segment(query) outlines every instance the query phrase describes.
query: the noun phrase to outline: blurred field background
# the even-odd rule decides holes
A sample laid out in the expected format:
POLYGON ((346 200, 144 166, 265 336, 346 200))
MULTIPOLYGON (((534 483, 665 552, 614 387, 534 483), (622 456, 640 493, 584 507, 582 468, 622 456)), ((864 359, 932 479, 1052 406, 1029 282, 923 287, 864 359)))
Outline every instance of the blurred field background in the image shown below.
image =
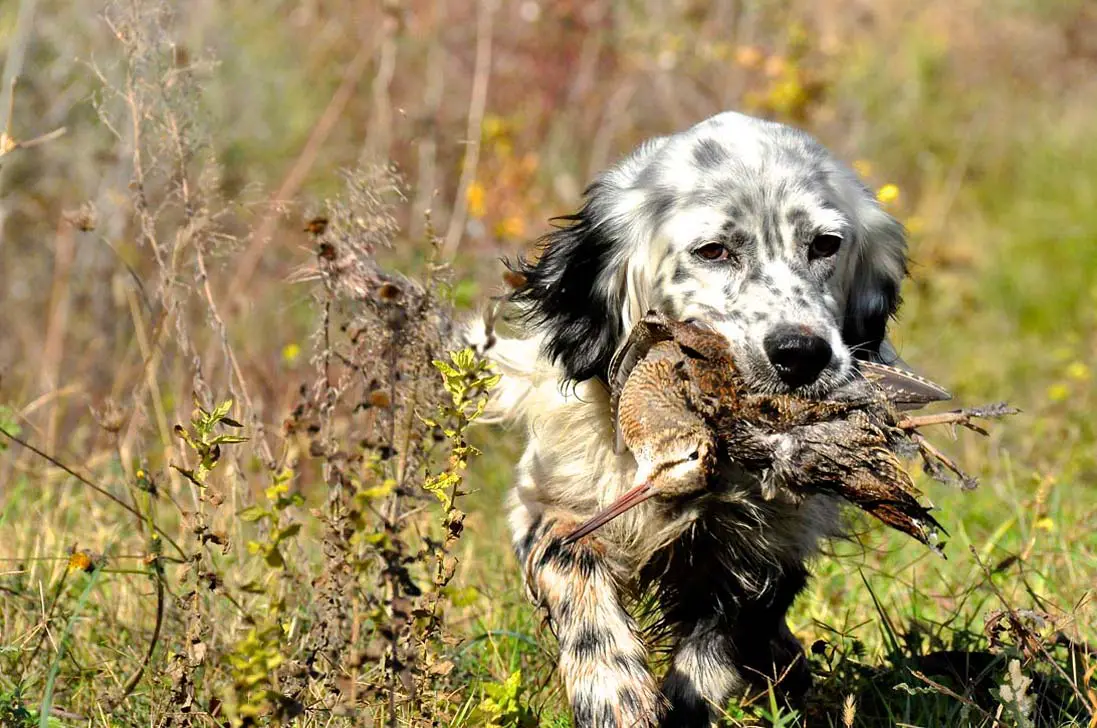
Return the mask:
POLYGON ((525 600, 501 511, 519 434, 474 430, 470 470, 460 469, 466 414, 448 411, 457 437, 417 422, 455 393, 475 403, 474 368, 459 366, 447 395, 429 359, 442 357, 435 322, 505 291, 498 258, 525 250, 554 216, 572 211, 591 176, 641 141, 730 108, 801 125, 857 168, 910 231, 912 270, 895 338, 905 358, 969 405, 1004 399, 1024 411, 983 437, 936 440, 982 481, 973 494, 927 483, 950 538, 947 561, 868 522, 815 566, 816 578, 794 609, 793 629, 811 649, 818 690, 808 710, 798 714, 768 703, 728 706, 728 725, 1096 725, 1097 443, 1094 385, 1097 331, 1097 6, 1087 0, 674 1, 230 0, 7 1, 0 4, 1 116, 14 143, 65 127, 64 134, 33 147, 0 146, 0 427, 51 457, 52 461, 0 434, 0 725, 570 725, 553 666, 553 639, 525 600), (385 414, 412 432, 402 443, 369 434, 385 414), (336 310, 365 325, 353 335, 334 323, 336 310), (359 341, 361 331, 389 342, 375 351, 359 341), (205 413, 192 422, 193 391, 205 413), (394 310, 432 323, 408 325, 394 310), (196 447, 172 431, 181 422, 196 447))

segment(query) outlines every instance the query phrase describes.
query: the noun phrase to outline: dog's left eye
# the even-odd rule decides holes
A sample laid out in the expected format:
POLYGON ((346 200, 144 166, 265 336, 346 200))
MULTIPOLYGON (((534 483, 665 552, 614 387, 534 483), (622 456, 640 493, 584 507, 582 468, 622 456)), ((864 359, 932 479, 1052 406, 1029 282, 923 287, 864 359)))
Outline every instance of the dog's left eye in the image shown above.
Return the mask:
POLYGON ((842 238, 836 235, 828 234, 816 235, 811 244, 809 250, 809 258, 811 259, 831 257, 839 251, 842 243, 842 238))
POLYGON ((730 254, 727 248, 721 243, 712 242, 701 246, 694 250, 694 254, 707 261, 720 261, 727 260, 730 254))

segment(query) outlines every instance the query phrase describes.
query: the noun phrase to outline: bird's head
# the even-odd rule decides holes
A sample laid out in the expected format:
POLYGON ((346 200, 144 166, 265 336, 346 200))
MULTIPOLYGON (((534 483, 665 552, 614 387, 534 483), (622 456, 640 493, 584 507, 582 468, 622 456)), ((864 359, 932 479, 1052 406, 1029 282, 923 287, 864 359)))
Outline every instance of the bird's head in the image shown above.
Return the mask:
POLYGON ((652 441, 641 444, 633 454, 638 465, 634 481, 634 489, 650 485, 646 492, 650 492, 649 497, 671 499, 698 493, 706 489, 715 461, 716 445, 714 435, 709 428, 700 425, 679 431, 663 430, 652 441))
POLYGON ((716 454, 715 435, 699 421, 696 426, 663 429, 655 436, 637 445, 633 453, 638 465, 633 487, 565 538, 568 543, 576 541, 650 498, 671 500, 700 494, 708 488, 710 476, 715 466, 716 454))

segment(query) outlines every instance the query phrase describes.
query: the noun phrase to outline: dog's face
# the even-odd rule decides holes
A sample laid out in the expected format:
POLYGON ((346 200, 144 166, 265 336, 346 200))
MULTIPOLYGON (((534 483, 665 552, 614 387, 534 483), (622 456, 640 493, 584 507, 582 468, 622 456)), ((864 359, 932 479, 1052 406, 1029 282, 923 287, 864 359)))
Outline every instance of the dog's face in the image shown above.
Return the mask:
POLYGON ((905 273, 905 244, 901 225, 880 209, 869 190, 810 137, 788 127, 735 114, 720 114, 684 132, 648 142, 589 187, 585 207, 571 219, 576 224, 546 236, 544 254, 536 264, 522 264, 527 284, 514 295, 528 319, 545 333, 545 353, 563 365, 569 377, 578 380, 601 375, 624 335, 645 311, 655 308, 675 318, 705 322, 726 336, 746 379, 757 391, 822 395, 850 379, 853 356, 878 359, 888 319, 897 308, 899 283, 905 273))
POLYGON ((802 391, 807 394, 823 394, 849 379, 852 356, 842 337, 843 314, 833 288, 843 245, 856 234, 845 215, 817 191, 793 178, 775 178, 772 172, 760 175, 697 174, 697 183, 705 192, 670 207, 652 242, 650 254, 654 270, 649 305, 677 319, 705 321, 731 342, 738 367, 752 388, 764 392, 802 391))

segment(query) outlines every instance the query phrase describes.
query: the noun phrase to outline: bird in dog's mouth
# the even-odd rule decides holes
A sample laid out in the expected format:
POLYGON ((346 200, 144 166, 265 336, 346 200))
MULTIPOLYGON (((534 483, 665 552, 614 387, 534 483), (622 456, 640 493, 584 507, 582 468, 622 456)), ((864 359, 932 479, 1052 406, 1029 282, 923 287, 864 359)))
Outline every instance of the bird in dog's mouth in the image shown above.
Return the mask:
POLYGON ((956 473, 968 489, 976 483, 916 431, 932 424, 956 424, 982 432, 971 420, 1016 413, 1003 405, 916 417, 900 413, 952 397, 943 387, 907 371, 872 362, 858 362, 861 376, 822 399, 810 399, 790 394, 764 395, 749 393, 724 337, 702 324, 672 320, 650 311, 637 325, 610 365, 609 380, 618 451, 630 450, 638 464, 634 486, 567 536, 566 542, 574 542, 649 499, 672 501, 713 493, 715 465, 723 458, 759 476, 764 498, 782 497, 797 502, 810 492, 828 492, 840 496, 880 520, 939 551, 939 532, 945 531, 918 498, 920 494, 898 457, 920 451, 930 473, 943 476, 946 469, 956 473))

